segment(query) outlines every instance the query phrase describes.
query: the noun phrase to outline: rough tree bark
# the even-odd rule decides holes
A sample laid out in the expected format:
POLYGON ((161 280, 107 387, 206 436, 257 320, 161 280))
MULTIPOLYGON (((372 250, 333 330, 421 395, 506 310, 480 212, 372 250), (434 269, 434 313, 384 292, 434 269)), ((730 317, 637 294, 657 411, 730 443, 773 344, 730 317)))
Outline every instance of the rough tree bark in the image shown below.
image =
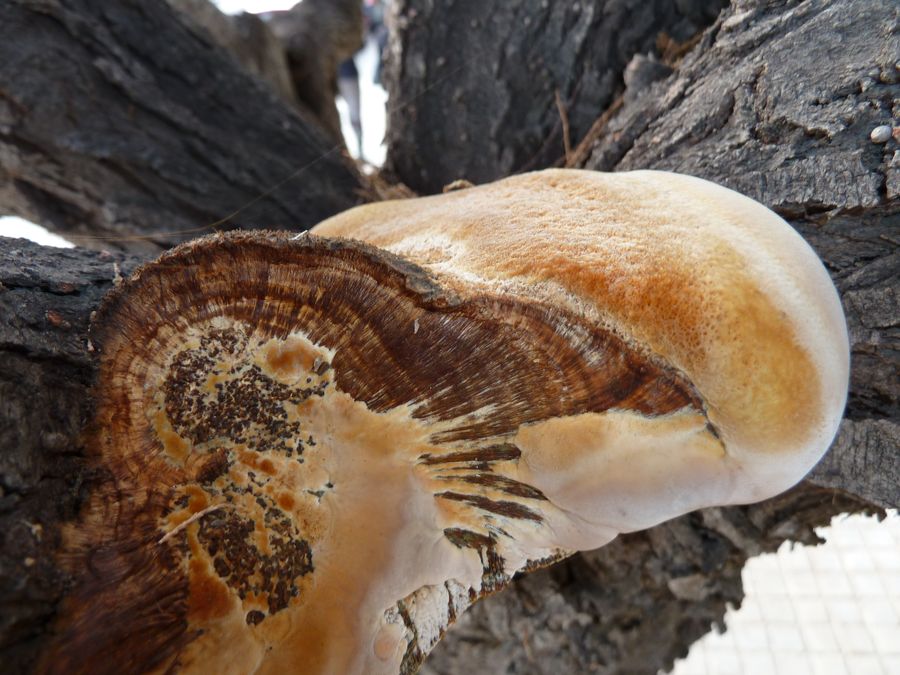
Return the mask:
POLYGON ((564 154, 563 129, 556 101, 557 92, 566 111, 570 138, 581 139, 622 87, 623 72, 633 55, 657 51, 657 46, 688 41, 713 21, 727 1, 661 0, 604 0, 578 3, 523 0, 495 3, 398 0, 393 9, 397 29, 392 36, 386 82, 392 103, 388 126, 388 168, 404 183, 420 193, 434 193, 458 178, 481 184, 518 172, 550 166, 564 154))
POLYGON ((245 12, 237 15, 225 15, 209 0, 167 0, 170 4, 207 33, 237 59, 244 68, 269 84, 284 100, 297 101, 297 94, 290 76, 285 52, 282 43, 259 16, 245 12))
POLYGON ((233 16, 225 15, 209 0, 166 0, 186 15, 236 58, 243 67, 270 84, 285 100, 296 103, 314 114, 319 124, 333 142, 344 143, 335 99, 338 93, 337 80, 338 66, 363 47, 363 20, 361 4, 355 0, 309 0, 297 4, 289 10, 267 12, 261 15, 243 13, 233 16))
POLYGON ((90 316, 115 279, 134 268, 135 259, 81 249, 49 249, 21 240, 0 239, 0 412, 0 658, 5 672, 25 672, 36 656, 68 583, 53 561, 60 544, 59 523, 74 518, 83 497, 80 485, 90 480, 78 440, 83 425, 90 415, 91 402, 88 390, 95 371, 85 338, 90 316))
MULTIPOLYGON (((854 355, 849 412, 835 446, 807 483, 764 505, 697 512, 521 579, 510 589, 473 607, 437 648, 425 672, 554 672, 651 673, 668 664, 741 599, 740 570, 747 557, 772 550, 785 540, 814 543, 813 528, 835 514, 900 504, 898 353, 899 338, 897 226, 899 222, 897 143, 871 144, 869 130, 897 116, 897 15, 886 2, 780 2, 739 0, 717 21, 671 77, 641 92, 635 85, 620 112, 591 126, 624 85, 617 80, 637 46, 612 70, 610 91, 575 128, 574 82, 560 88, 569 110, 573 141, 594 137, 587 168, 672 168, 723 182, 772 206, 797 227, 824 258, 842 294, 851 329, 854 355)), ((118 3, 101 8, 85 0, 62 2, 15 2, 0 7, 0 38, 17 18, 16 39, 0 42, 0 203, 66 232, 78 221, 100 233, 129 231, 138 217, 145 231, 194 225, 195 207, 219 217, 234 198, 227 190, 201 195, 213 168, 193 155, 209 147, 231 175, 241 175, 237 157, 253 164, 245 186, 266 182, 262 170, 288 138, 276 129, 279 119, 294 125, 289 137, 300 148, 302 120, 272 102, 270 111, 241 112, 249 80, 234 80, 208 123, 173 121, 174 91, 183 96, 181 111, 197 107, 189 86, 174 73, 170 55, 145 53, 140 70, 116 69, 112 50, 92 65, 87 46, 74 47, 72 59, 96 79, 77 79, 78 69, 58 75, 136 100, 146 136, 132 144, 123 102, 114 118, 71 93, 75 120, 53 134, 54 100, 42 104, 36 84, 25 109, 11 102, 9 73, 47 62, 46 50, 75 34, 82 44, 113 47, 115 31, 152 4, 118 3), (126 218, 98 213, 122 193, 139 202, 126 218), (229 151, 236 135, 265 149, 260 156, 248 154, 245 140, 229 151), (85 150, 87 140, 108 151, 115 161, 85 150), (200 163, 204 179, 191 179, 190 163, 200 163), (146 170, 129 183, 131 160, 146 170), (79 206, 88 203, 98 214, 86 219, 79 206), (51 204, 50 217, 40 217, 39 203, 51 204), (252 125, 253 133, 236 131, 242 121, 252 125), (158 113, 155 95, 170 101, 158 113), (39 42, 30 53, 22 35, 39 42), (69 155, 90 160, 79 166, 69 155)), ((78 435, 90 411, 89 386, 94 368, 85 333, 90 314, 111 284, 133 266, 134 259, 96 252, 48 250, 20 241, 2 241, 0 249, 0 660, 12 672, 26 670, 40 648, 68 581, 51 562, 59 544, 58 524, 74 517, 89 480, 78 435)), ((549 103, 535 119, 489 125, 469 109, 504 110, 505 101, 534 101, 513 82, 467 89, 459 111, 477 144, 456 151, 459 117, 445 112, 452 95, 429 97, 444 86, 437 74, 423 86, 413 75, 440 71, 438 55, 413 32, 450 31, 435 13, 424 28, 405 2, 398 5, 407 22, 394 45, 409 76, 393 86, 395 101, 416 100, 407 161, 429 190, 460 176, 478 180, 471 147, 490 148, 491 157, 523 157, 521 139, 537 133, 529 158, 556 132, 539 167, 564 155, 551 86, 549 103)), ((328 190, 330 208, 355 200, 353 175, 337 162, 326 160, 290 186, 298 199, 317 200, 328 170, 347 177, 328 190)), ((455 31, 446 58, 478 53, 478 30, 455 31)), ((219 54, 195 35, 179 43, 184 53, 219 54)), ((280 199, 267 213, 294 214, 296 224, 311 224, 280 199)), ((512 40, 504 47, 513 59, 528 50, 512 40)), ((392 141, 393 167, 399 170, 401 146, 392 141)), ((495 163, 494 170, 508 173, 523 165, 495 163)), ((647 28, 645 44, 654 44, 657 28, 647 28)), ((534 42, 536 33, 524 32, 515 39, 534 42)), ((529 16, 523 2, 517 28, 529 16)), ((190 35, 170 21, 165 29, 190 35)))
POLYGON ((245 71, 201 30, 188 26, 166 2, 79 0, 13 0, 0 4, 0 203, 5 211, 27 218, 68 236, 88 235, 77 242, 91 245, 91 236, 126 237, 102 242, 104 246, 152 252, 210 231, 209 225, 303 229, 359 201, 360 179, 340 148, 317 125, 314 117, 281 100, 272 90, 245 71), (127 239, 133 235, 147 235, 146 240, 127 239))

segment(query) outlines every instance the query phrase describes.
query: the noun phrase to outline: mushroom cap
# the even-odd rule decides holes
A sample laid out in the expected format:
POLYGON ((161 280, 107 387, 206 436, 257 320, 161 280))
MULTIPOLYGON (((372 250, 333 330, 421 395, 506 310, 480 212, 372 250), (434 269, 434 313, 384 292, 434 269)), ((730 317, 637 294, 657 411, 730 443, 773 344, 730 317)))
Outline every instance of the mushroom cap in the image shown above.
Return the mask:
POLYGON ((254 232, 216 235, 177 248, 139 270, 110 294, 92 322, 91 338, 99 356, 95 417, 86 435, 97 477, 78 523, 65 533, 64 557, 76 580, 39 671, 412 673, 456 617, 473 601, 504 586, 515 575, 699 507, 747 501, 777 493, 800 479, 827 447, 839 422, 847 385, 847 335, 835 290, 815 255, 789 226, 759 204, 702 180, 654 172, 622 174, 548 170, 437 197, 362 206, 318 225, 317 236, 254 232))
MULTIPOLYGON (((420 199, 382 202, 357 207, 322 222, 312 231, 319 235, 356 238, 418 263, 448 287, 539 300, 563 307, 615 332, 635 348, 677 370, 694 386, 733 469, 741 475, 726 491, 715 491, 715 504, 747 503, 772 496, 797 483, 822 456, 835 436, 845 406, 849 376, 849 346, 845 320, 835 287, 816 253, 785 221, 764 206, 734 191, 695 177, 660 171, 609 173, 575 170, 548 170, 511 177, 492 184, 420 199)), ((552 422, 549 443, 565 428, 582 432, 575 422, 552 422)))

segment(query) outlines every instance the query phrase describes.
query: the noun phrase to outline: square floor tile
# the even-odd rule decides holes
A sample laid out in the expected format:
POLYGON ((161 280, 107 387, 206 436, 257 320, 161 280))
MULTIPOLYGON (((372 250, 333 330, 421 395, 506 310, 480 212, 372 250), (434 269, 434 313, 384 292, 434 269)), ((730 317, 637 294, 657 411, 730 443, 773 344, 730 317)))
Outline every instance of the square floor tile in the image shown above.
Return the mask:
POLYGON ((781 570, 777 567, 773 568, 769 568, 753 570, 750 573, 754 581, 754 593, 761 598, 768 596, 786 596, 788 593, 781 570))
POLYGON ((868 655, 854 655, 850 657, 845 657, 850 672, 854 675, 885 675, 885 671, 882 665, 882 660, 876 655, 870 654, 868 655))
POLYGON ((810 653, 827 654, 834 652, 839 652, 841 649, 830 623, 809 623, 811 624, 801 624, 800 629, 806 648, 810 653))
POLYGON ((890 600, 884 597, 878 598, 867 598, 859 603, 863 620, 866 624, 887 625, 897 625, 900 621, 900 615, 890 600))
MULTIPOLYGON (((828 654, 810 654, 810 661, 814 675, 848 675, 849 671, 843 658, 840 653, 832 653, 828 654)), ((758 675, 765 675, 762 672, 758 675)))
POLYGON ((877 625, 867 625, 866 629, 873 641, 877 652, 883 655, 890 655, 900 657, 900 627, 896 624, 881 624, 877 625))
POLYGON ((821 531, 831 542, 819 547, 795 548, 783 544, 777 555, 768 555, 750 560, 743 573, 746 597, 740 611, 729 608, 725 619, 729 630, 724 634, 709 634, 693 648, 689 659, 677 663, 674 675, 900 675, 900 518, 895 513, 884 523, 857 516, 835 519, 836 527, 821 531))
POLYGON ((816 578, 821 594, 827 598, 836 597, 851 597, 854 593, 846 575, 842 572, 822 572, 817 574, 816 578))
POLYGON ((720 650, 721 651, 725 650, 734 652, 737 648, 734 638, 734 630, 728 629, 723 633, 719 633, 714 630, 704 638, 706 651, 720 650))
POLYGON ((763 619, 761 611, 761 598, 758 595, 745 598, 744 602, 740 610, 728 614, 726 619, 728 627, 742 625, 749 623, 761 622, 763 619))
POLYGON ((886 675, 900 675, 900 657, 886 656, 882 655, 881 662, 886 675))
POLYGON ((821 595, 817 581, 815 572, 807 572, 803 573, 797 572, 791 572, 784 575, 784 582, 789 595, 793 598, 818 597, 821 595))
POLYGON ((845 623, 862 622, 863 618, 862 611, 859 601, 854 597, 830 597, 825 599, 825 603, 827 608, 829 618, 832 622, 845 623))
POLYGON ((849 623, 839 624, 835 623, 833 628, 842 652, 846 656, 852 654, 865 654, 874 652, 874 644, 867 627, 864 625, 856 623, 849 623))
POLYGON ((705 653, 706 667, 710 674, 721 675, 742 675, 744 672, 740 658, 736 652, 728 650, 710 649, 705 653))
MULTIPOLYGON (((827 611, 825 602, 821 598, 815 597, 799 597, 793 599, 794 613, 800 623, 821 622, 826 622, 831 618, 827 611)), ((888 604, 892 611, 894 607, 889 603, 888 604)))
POLYGON ((775 664, 773 658, 768 652, 763 651, 751 654, 741 653, 740 658, 744 672, 749 674, 764 673, 775 673, 775 664))
POLYGON ((894 596, 900 596, 900 574, 893 573, 889 573, 882 576, 881 579, 884 584, 887 593, 894 596))
POLYGON ((804 642, 800 631, 794 623, 790 622, 768 622, 766 627, 769 646, 772 652, 777 655, 783 652, 804 652, 804 642))
POLYGON ((828 543, 836 546, 841 549, 851 549, 864 547, 866 543, 863 537, 859 527, 835 527, 835 524, 840 524, 843 520, 839 517, 832 521, 832 527, 828 528, 824 533, 825 538, 828 543))
POLYGON ((850 583, 855 595, 860 596, 872 596, 881 597, 885 596, 887 591, 886 586, 879 574, 873 572, 856 572, 858 573, 848 575, 850 583))
POLYGON ((871 554, 878 569, 886 571, 900 571, 900 546, 882 550, 873 550, 871 554))
POLYGON ((862 548, 850 550, 845 550, 841 552, 841 559, 844 569, 848 571, 874 571, 876 567, 875 559, 871 551, 867 546, 862 548))
POLYGON ((769 622, 778 622, 791 620, 795 617, 792 603, 789 597, 785 596, 771 596, 760 599, 760 610, 764 621, 769 622))
POLYGON ((895 526, 890 518, 872 527, 868 527, 862 530, 862 536, 868 549, 896 549, 897 544, 900 543, 900 529, 895 526))
POLYGON ((805 546, 797 546, 790 548, 782 546, 779 550, 776 556, 779 566, 782 571, 809 571, 811 568, 805 546))
POLYGON ((769 649, 767 638, 767 634, 765 625, 760 623, 742 625, 740 630, 735 630, 734 639, 740 653, 755 653, 769 649))
POLYGON ((843 565, 839 554, 837 550, 831 547, 826 545, 813 548, 808 552, 808 558, 812 569, 816 571, 843 571, 843 565))
POLYGON ((813 675, 812 663, 807 654, 796 654, 780 653, 774 655, 774 659, 776 667, 776 671, 778 675, 813 675))

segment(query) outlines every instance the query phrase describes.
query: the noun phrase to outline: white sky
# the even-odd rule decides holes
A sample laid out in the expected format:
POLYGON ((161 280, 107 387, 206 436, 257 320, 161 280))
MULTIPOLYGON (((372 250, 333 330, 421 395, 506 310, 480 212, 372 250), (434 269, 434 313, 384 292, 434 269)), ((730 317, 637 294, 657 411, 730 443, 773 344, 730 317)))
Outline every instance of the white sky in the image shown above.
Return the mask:
POLYGON ((299 2, 297 0, 213 0, 218 7, 225 13, 234 14, 244 11, 254 13, 289 9, 299 2))
POLYGON ((68 248, 74 245, 56 234, 48 232, 45 228, 18 217, 12 216, 0 216, 0 236, 18 238, 25 238, 46 246, 64 247, 68 248))

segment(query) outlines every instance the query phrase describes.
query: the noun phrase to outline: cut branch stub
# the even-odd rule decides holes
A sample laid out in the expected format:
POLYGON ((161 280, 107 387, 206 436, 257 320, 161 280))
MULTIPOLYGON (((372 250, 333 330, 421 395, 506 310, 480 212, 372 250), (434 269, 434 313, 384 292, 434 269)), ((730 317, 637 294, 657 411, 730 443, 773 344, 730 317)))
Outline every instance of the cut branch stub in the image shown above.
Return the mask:
MULTIPOLYGON (((95 319, 91 338, 100 355, 96 415, 88 436, 99 476, 79 522, 66 535, 66 558, 78 579, 43 665, 45 671, 331 672, 413 672, 457 615, 479 597, 503 587, 513 575, 701 506, 759 499, 795 483, 824 450, 837 424, 846 380, 846 339, 831 288, 817 288, 819 264, 779 219, 748 200, 737 203, 759 228, 743 235, 789 248, 800 257, 792 270, 782 270, 777 254, 767 271, 799 282, 781 289, 753 276, 755 259, 742 240, 723 251, 723 237, 699 246, 714 221, 731 237, 745 220, 682 196, 623 218, 614 237, 605 228, 604 214, 628 204, 629 179, 549 172, 433 198, 365 208, 321 225, 322 233, 359 236, 401 250, 423 267, 357 241, 267 233, 219 235, 177 248, 117 287, 95 319), (706 320, 732 329, 733 313, 755 309, 743 328, 787 360, 778 372, 756 373, 753 359, 736 368, 728 359, 745 357, 746 338, 711 329, 656 349, 645 314, 633 313, 629 331, 615 318, 632 297, 598 311, 601 275, 638 262, 629 250, 668 264, 658 270, 659 296, 679 290, 681 265, 707 255, 694 281, 714 290, 706 320), (541 206, 555 189, 579 196, 582 218, 592 217, 593 243, 568 226, 565 212, 543 214, 561 224, 556 244, 537 257, 509 238, 511 230, 528 226, 541 206), (647 249, 654 213, 680 214, 695 220, 675 218, 685 261, 647 249), (532 266, 491 279, 490 266, 471 262, 501 244, 510 269, 528 256, 532 266), (566 268, 576 282, 566 287, 543 274, 575 241, 580 247, 566 268), (747 303, 730 309, 736 296, 720 283, 723 269, 730 272, 747 303), (711 362, 732 380, 727 399, 706 368, 711 362), (608 270, 598 269, 577 259, 606 248, 608 270), (806 320, 825 326, 825 337, 810 344, 806 320), (626 222, 636 217, 648 224, 642 236, 626 222), (577 294, 579 284, 591 281, 594 294, 577 294)), ((671 335, 704 319, 690 314, 690 296, 671 335)), ((541 242, 540 226, 528 233, 541 242)))

